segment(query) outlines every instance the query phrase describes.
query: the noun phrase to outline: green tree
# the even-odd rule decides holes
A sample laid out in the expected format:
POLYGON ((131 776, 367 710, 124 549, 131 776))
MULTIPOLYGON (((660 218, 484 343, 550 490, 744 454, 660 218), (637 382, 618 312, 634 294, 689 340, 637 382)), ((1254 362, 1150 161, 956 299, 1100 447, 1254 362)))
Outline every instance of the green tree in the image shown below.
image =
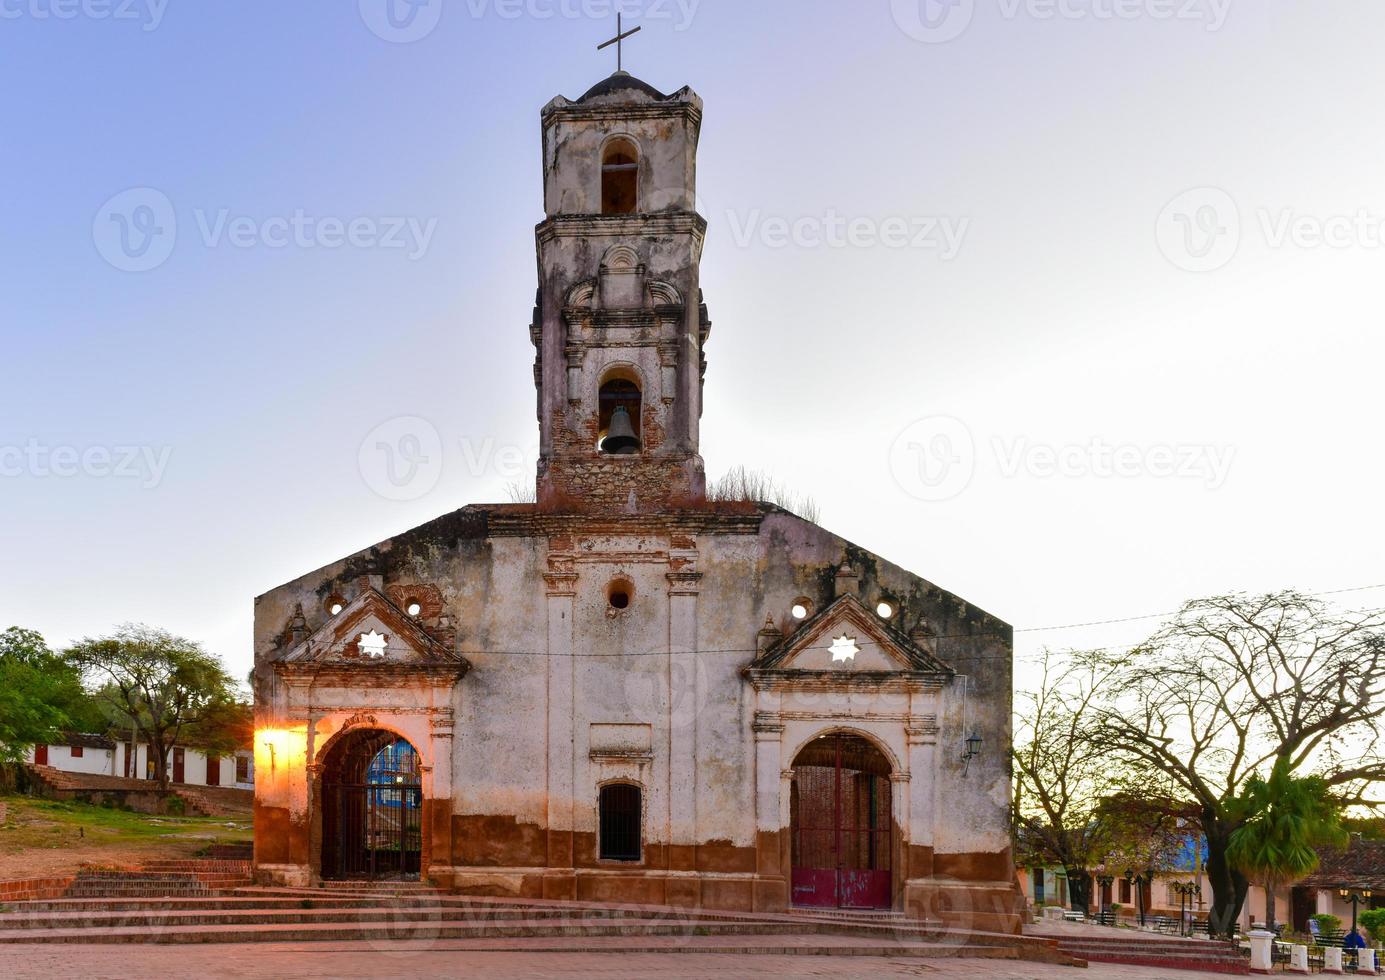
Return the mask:
POLYGON ((1275 890, 1278 885, 1311 874, 1319 865, 1318 847, 1345 847, 1350 837, 1341 824, 1341 811, 1321 777, 1294 777, 1288 759, 1277 760, 1268 779, 1253 774, 1247 781, 1233 808, 1241 824, 1231 835, 1226 857, 1235 868, 1263 882, 1267 895, 1267 925, 1272 931, 1276 925, 1275 890))
POLYGON ((11 626, 0 634, 0 761, 18 762, 30 746, 54 740, 64 729, 104 732, 105 724, 101 714, 83 689, 80 675, 51 650, 39 632, 11 626))
POLYGON ((1385 943, 1385 909, 1369 909, 1361 912, 1358 919, 1359 924, 1367 933, 1376 944, 1385 943))
POLYGON ((219 659, 194 642, 148 626, 127 624, 108 637, 81 641, 65 652, 66 660, 82 673, 95 688, 95 696, 117 726, 136 732, 149 746, 160 788, 167 790, 169 783, 168 761, 173 747, 181 743, 186 733, 197 732, 201 742, 215 727, 215 721, 234 711, 234 682, 219 659))
POLYGON ((1206 872, 1214 894, 1208 920, 1213 935, 1231 936, 1245 899, 1249 879, 1226 858, 1232 835, 1247 819, 1238 797, 1248 778, 1284 766, 1291 774, 1314 773, 1344 806, 1373 806, 1372 792, 1385 778, 1385 715, 1385 612, 1335 613, 1308 596, 1287 592, 1261 596, 1232 595, 1193 601, 1145 644, 1130 650, 1088 651, 1092 670, 1110 672, 1087 737, 1119 763, 1167 780, 1173 795, 1192 804, 1207 844, 1206 872))

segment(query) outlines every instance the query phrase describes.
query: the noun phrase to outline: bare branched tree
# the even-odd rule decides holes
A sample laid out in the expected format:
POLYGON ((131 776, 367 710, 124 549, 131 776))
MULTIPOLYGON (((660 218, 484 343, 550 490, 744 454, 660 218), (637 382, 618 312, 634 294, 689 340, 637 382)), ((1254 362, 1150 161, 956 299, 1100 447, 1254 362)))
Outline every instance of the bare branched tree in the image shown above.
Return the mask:
POLYGON ((1013 811, 1018 853, 1025 863, 1065 867, 1071 908, 1088 912, 1092 901, 1092 869, 1108 848, 1109 826, 1102 802, 1118 790, 1119 778, 1107 754, 1085 737, 1095 718, 1094 702, 1104 685, 1110 682, 1111 666, 1085 661, 1077 662, 1046 650, 1040 660, 1041 676, 1035 690, 1017 693, 1015 730, 1013 811))
POLYGON ((1385 777, 1385 758, 1377 747, 1385 712, 1385 616, 1384 612, 1332 613, 1318 600, 1293 592, 1254 597, 1235 595, 1193 601, 1146 643, 1129 651, 1093 651, 1080 658, 1086 669, 1107 677, 1087 739, 1127 764, 1163 775, 1178 794, 1193 803, 1208 846, 1207 872, 1214 892, 1210 926, 1215 935, 1230 936, 1245 899, 1248 880, 1226 860, 1230 837, 1243 820, 1236 805, 1237 794, 1252 775, 1268 773, 1278 761, 1290 771, 1316 775, 1345 805, 1373 803, 1372 787, 1385 777))

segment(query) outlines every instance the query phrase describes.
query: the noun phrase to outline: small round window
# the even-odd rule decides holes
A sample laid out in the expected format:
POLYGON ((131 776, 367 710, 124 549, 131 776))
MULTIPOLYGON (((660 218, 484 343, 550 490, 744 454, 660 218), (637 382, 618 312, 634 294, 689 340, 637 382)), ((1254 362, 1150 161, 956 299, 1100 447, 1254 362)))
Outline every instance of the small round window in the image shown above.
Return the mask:
POLYGON ((607 592, 609 605, 613 610, 622 611, 630 607, 633 599, 633 586, 628 580, 620 579, 611 583, 607 592))
POLYGON ((881 600, 876 607, 877 614, 883 619, 892 619, 896 611, 894 604, 887 600, 881 600))
POLYGON ((412 602, 407 605, 406 611, 409 616, 416 618, 421 615, 422 607, 420 603, 416 602, 412 602))
POLYGON ((791 614, 795 620, 805 620, 811 613, 811 603, 806 599, 798 599, 791 608, 791 614))

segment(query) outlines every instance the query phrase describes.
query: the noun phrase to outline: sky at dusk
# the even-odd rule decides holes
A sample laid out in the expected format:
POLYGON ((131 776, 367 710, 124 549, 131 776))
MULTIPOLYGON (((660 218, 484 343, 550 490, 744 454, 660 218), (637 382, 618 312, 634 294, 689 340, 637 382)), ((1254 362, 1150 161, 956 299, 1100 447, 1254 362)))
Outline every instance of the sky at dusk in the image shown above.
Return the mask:
MULTIPOLYGON (((56 646, 137 620, 200 640, 242 675, 250 668, 253 597, 283 582, 468 503, 506 502, 510 483, 531 483, 538 442, 528 327, 536 288, 533 227, 542 217, 539 109, 558 93, 575 98, 615 68, 614 51, 595 51, 625 11, 625 68, 666 92, 690 84, 706 101, 697 190, 709 231, 701 278, 712 320, 701 449, 711 477, 744 463, 817 500, 824 525, 1014 624, 1018 651, 1139 641, 1157 619, 1048 631, 1040 628, 1168 612, 1189 598, 1228 591, 1337 590, 1382 584, 1382 301, 1385 271, 1384 5, 1363 0, 754 0, 415 0, 0 0, 0 365, 0 624, 37 628, 56 646), (392 493, 368 451, 383 434, 417 436, 430 461, 426 484, 392 493)), ((1385 589, 1336 596, 1345 605, 1382 604, 1385 589)))

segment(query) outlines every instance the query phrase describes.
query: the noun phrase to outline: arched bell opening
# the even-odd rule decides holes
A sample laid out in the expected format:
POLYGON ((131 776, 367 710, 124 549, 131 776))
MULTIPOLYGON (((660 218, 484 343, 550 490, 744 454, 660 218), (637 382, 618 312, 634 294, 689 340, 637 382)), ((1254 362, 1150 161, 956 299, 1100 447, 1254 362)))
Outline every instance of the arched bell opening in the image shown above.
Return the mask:
POLYGON ((639 152, 633 141, 623 136, 609 141, 604 148, 602 160, 602 214, 609 215, 635 214, 638 206, 638 186, 639 152))
POLYGON ((619 375, 607 379, 599 388, 598 403, 598 431, 600 452, 609 455, 638 455, 644 446, 640 436, 642 404, 642 394, 639 384, 631 378, 619 375))
POLYGON ((391 732, 373 728, 348 733, 331 746, 323 759, 321 779, 321 877, 336 880, 419 880, 423 855, 423 794, 421 760, 413 744, 391 732))
POLYGON ((793 904, 798 906, 858 909, 889 909, 893 903, 893 835, 891 765, 879 748, 861 736, 844 733, 826 734, 806 744, 795 759, 790 787, 790 830, 793 904))

